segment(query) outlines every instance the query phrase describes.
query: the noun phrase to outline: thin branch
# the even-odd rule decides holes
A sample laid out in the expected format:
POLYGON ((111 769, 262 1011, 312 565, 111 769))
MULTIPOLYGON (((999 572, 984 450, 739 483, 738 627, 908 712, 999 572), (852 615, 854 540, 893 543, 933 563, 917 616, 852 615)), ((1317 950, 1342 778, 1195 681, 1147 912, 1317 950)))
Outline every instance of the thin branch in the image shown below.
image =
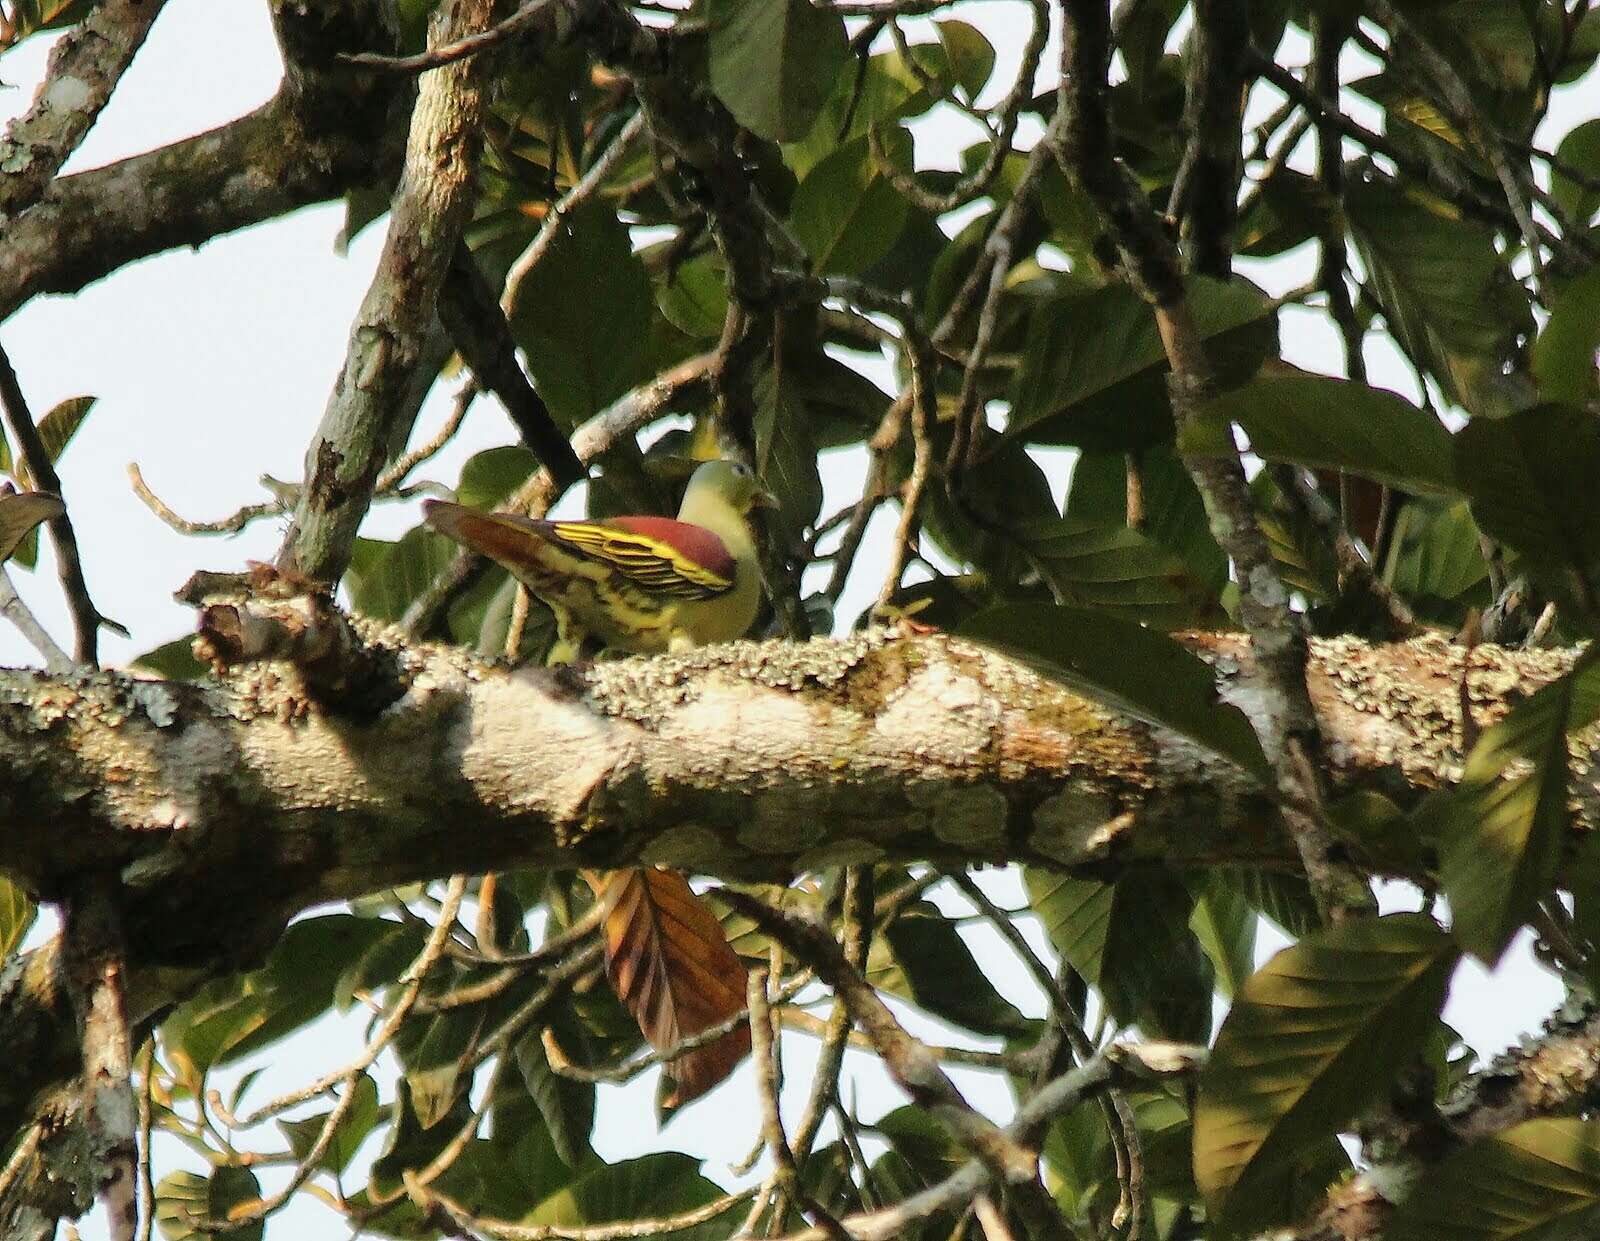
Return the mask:
POLYGON ((70 672, 75 666, 74 661, 54 640, 18 594, 3 564, 0 564, 0 614, 8 619, 43 659, 47 670, 53 674, 60 675, 70 672))
POLYGON ((511 15, 485 30, 461 36, 417 54, 408 56, 397 56, 371 52, 338 54, 338 59, 351 65, 388 72, 411 74, 436 69, 490 50, 531 29, 547 9, 557 5, 560 0, 528 0, 511 15))
POLYGON ((1492 166, 1521 234, 1531 262, 1534 285, 1542 301, 1549 305, 1540 235, 1534 223, 1523 177, 1512 166, 1507 148, 1492 120, 1482 114, 1465 82, 1447 58, 1439 52, 1390 0, 1370 0, 1368 11, 1389 30, 1391 38, 1403 37, 1414 61, 1431 79, 1445 108, 1476 142, 1492 166))
POLYGON ((343 1067, 271 1100, 241 1119, 225 1118, 232 1128, 250 1128, 297 1105, 307 1102, 354 1078, 371 1066, 399 1029, 415 1005, 426 977, 444 953, 465 893, 465 877, 457 875, 450 880, 436 925, 418 955, 400 976, 401 992, 393 1007, 360 1053, 343 1067))
MULTIPOLYGON (((434 457, 453 439, 480 390, 475 380, 468 380, 457 392, 453 400, 451 412, 436 434, 427 441, 398 458, 375 482, 374 496, 391 493, 400 488, 411 472, 434 457)), ((135 469, 130 465, 130 474, 135 469)))
POLYGON ((1019 70, 1011 88, 998 106, 999 124, 992 132, 985 157, 973 172, 960 178, 952 189, 943 194, 931 194, 912 175, 899 169, 883 146, 879 130, 875 127, 869 131, 869 143, 874 163, 904 197, 923 210, 939 215, 956 209, 989 192, 1010 154, 1021 110, 1032 96, 1035 80, 1050 29, 1048 0, 1028 0, 1032 11, 1032 24, 1022 52, 1019 70))
POLYGON ((522 286, 530 272, 538 265, 562 231, 569 215, 594 195, 626 157, 645 128, 645 113, 641 110, 635 112, 605 150, 573 185, 551 205, 535 237, 513 262, 507 273, 501 303, 506 319, 512 320, 518 308, 522 286))
POLYGON ((491 1238, 495 1241, 635 1241, 640 1238, 666 1236, 687 1230, 716 1219, 750 1197, 756 1191, 749 1189, 727 1194, 702 1206, 671 1216, 632 1220, 619 1223, 582 1226, 520 1224, 475 1215, 462 1204, 421 1184, 416 1184, 416 1196, 423 1205, 435 1209, 466 1236, 491 1238))
POLYGON ((735 889, 722 890, 721 899, 754 921, 793 954, 816 970, 848 1007, 853 1021, 868 1035, 892 1076, 917 1104, 945 1126, 959 1142, 973 1152, 996 1177, 1012 1185, 1034 1181, 1039 1168, 1036 1153, 1019 1144, 970 1106, 927 1047, 911 1037, 861 974, 850 964, 825 928, 803 920, 735 889))
MULTIPOLYGON (((1057 1077, 1020 1103, 1015 1120, 1003 1131, 1009 1140, 1020 1145, 1034 1141, 1048 1121, 1073 1109, 1115 1084, 1191 1076, 1203 1063, 1206 1049, 1168 1044, 1115 1045, 1084 1064, 1057 1077)), ((915 1223, 972 1201, 994 1183, 993 1171, 975 1157, 945 1180, 882 1210, 845 1217, 841 1222, 853 1241, 891 1241, 909 1233, 915 1223)), ((830 1241, 827 1233, 813 1228, 785 1235, 776 1241, 830 1241)))
MULTIPOLYGON (((108 624, 126 636, 127 631, 101 615, 90 597, 81 562, 75 531, 69 514, 65 509, 46 523, 58 558, 59 574, 75 630, 75 659, 92 667, 98 664, 98 632, 101 624, 108 624)), ((61 482, 31 414, 9 355, 0 347, 0 411, 16 445, 17 456, 33 487, 65 499, 61 482)))
POLYGON ((280 515, 285 511, 285 505, 277 500, 243 506, 230 516, 212 521, 197 521, 185 518, 178 514, 149 488, 137 463, 130 462, 127 467, 131 487, 135 494, 157 517, 174 530, 185 535, 236 534, 243 530, 251 523, 262 518, 280 515))

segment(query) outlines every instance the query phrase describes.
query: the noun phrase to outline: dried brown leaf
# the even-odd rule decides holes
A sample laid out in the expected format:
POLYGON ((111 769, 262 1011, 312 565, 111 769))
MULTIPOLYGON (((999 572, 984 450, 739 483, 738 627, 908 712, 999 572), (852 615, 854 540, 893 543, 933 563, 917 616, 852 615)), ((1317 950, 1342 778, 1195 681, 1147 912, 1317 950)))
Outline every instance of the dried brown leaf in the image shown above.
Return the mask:
MULTIPOLYGON (((678 872, 657 868, 613 872, 590 878, 607 910, 604 925, 607 973, 615 992, 638 1022, 642 1033, 656 1050, 668 1053, 683 1040, 731 1018, 745 1007, 746 970, 729 944, 719 920, 678 872)), ((695 1099, 725 1079, 750 1048, 748 1024, 744 1022, 723 1037, 671 1060, 669 1069, 676 1086, 665 1105, 674 1108, 695 1099)))

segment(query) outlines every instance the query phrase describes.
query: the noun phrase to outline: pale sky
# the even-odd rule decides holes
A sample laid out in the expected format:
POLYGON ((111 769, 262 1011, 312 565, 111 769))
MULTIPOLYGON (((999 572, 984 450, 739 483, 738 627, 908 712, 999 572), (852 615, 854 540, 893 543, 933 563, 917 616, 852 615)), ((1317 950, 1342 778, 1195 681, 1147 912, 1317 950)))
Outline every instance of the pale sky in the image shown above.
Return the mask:
MULTIPOLYGON (((256 477, 299 478, 303 451, 342 361, 350 322, 366 289, 382 239, 383 221, 365 231, 343 257, 333 249, 343 210, 332 204, 134 265, 72 297, 35 299, 0 329, 36 417, 66 397, 93 393, 100 402, 59 466, 93 595, 101 610, 129 627, 132 640, 102 635, 103 660, 114 665, 193 629, 193 615, 169 596, 196 568, 231 569, 275 553, 283 524, 264 521, 235 539, 190 540, 167 529, 131 493, 124 470, 137 460, 152 488, 186 517, 216 518, 263 497, 256 477)), ((170 0, 145 47, 69 169, 93 167, 226 122, 271 97, 282 69, 260 0, 170 0)), ((654 1073, 623 1089, 603 1089, 595 1146, 609 1159, 674 1148, 706 1158, 706 1175, 727 1182, 726 1165, 749 1151, 757 1129, 747 1064, 728 1085, 682 1112, 660 1135, 653 1132, 654 1073)), ((1492 982, 1468 965, 1459 976, 1446 1017, 1481 1050, 1492 1052, 1543 1021, 1560 993, 1520 944, 1492 982)), ((351 1023, 330 1021, 278 1048, 254 1098, 329 1068, 335 1046, 353 1053, 361 1036, 351 1023)), ((480 399, 457 440, 419 475, 450 484, 472 452, 516 438, 495 403, 480 399)), ((1003 92, 1017 61, 1027 7, 1012 0, 994 0, 958 13, 983 28, 999 48, 994 94, 1003 92)), ((1338 374, 1337 338, 1319 315, 1290 309, 1281 320, 1285 356, 1309 369, 1338 374)), ((49 42, 35 38, 0 60, 0 111, 6 119, 26 108, 43 70, 49 42)), ((70 648, 71 631, 48 553, 39 572, 12 574, 36 615, 70 648)), ((998 987, 1031 1015, 1041 1012, 1040 999, 994 935, 974 931, 971 939, 998 987)), ((845 1090, 868 1120, 904 1101, 875 1066, 852 1051, 845 1090)), ((919 164, 948 166, 974 133, 960 117, 937 115, 918 124, 919 164)), ((847 623, 875 595, 889 517, 882 514, 840 616, 847 623)), ((309 1201, 285 1212, 268 1236, 339 1237, 346 1233, 332 1213, 309 1201)), ((815 1043, 787 1037, 785 1113, 791 1121, 803 1104, 815 1043)), ((859 453, 828 458, 826 513, 856 495, 864 467, 859 453)), ((1599 110, 1593 76, 1585 86, 1559 95, 1550 132, 1557 135, 1599 110)), ((1274 293, 1303 283, 1312 267, 1305 250, 1248 272, 1274 293)), ((974 1101, 998 1118, 1012 1110, 1008 1093, 995 1077, 957 1071, 974 1101)), ((1413 381, 1391 349, 1368 347, 1373 381, 1411 395, 1413 381)), ((391 539, 417 521, 414 506, 376 507, 363 533, 391 539)), ((0 626, 0 665, 36 664, 35 655, 8 626, 0 626)), ((418 425, 436 427, 456 383, 439 383, 418 425)), ((1015 877, 996 874, 985 884, 1007 906, 1023 903, 1015 877)), ((172 1166, 197 1166, 193 1156, 170 1144, 160 1154, 172 1166)), ((1063 479, 1068 457, 1055 453, 1048 468, 1063 479)), ((1396 886, 1385 903, 1412 904, 1409 893, 1396 886)), ((105 1236, 92 1218, 83 1236, 105 1236)), ((277 1134, 263 1134, 255 1145, 268 1149, 277 1134)))

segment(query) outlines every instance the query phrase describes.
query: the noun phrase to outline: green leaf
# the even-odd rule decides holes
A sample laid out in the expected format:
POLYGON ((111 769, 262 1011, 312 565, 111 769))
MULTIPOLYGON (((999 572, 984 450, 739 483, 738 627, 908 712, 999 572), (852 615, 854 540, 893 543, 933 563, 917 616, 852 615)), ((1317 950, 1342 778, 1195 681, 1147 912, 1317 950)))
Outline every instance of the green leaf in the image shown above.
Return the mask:
POLYGON ((1186 886, 1166 868, 1153 866, 1132 872, 1126 879, 1109 885, 1025 866, 1024 879, 1030 902, 1056 949, 1089 984, 1099 989, 1113 1017, 1122 1025, 1137 1023, 1148 1036, 1204 1043, 1210 1034, 1214 969, 1189 926, 1194 902, 1186 886))
POLYGON ((1418 1052, 1434 1026, 1457 955, 1450 940, 1428 917, 1402 913, 1323 929, 1281 952, 1243 984, 1223 1024, 1199 1082, 1194 1134, 1195 1179, 1218 1226, 1238 1231, 1286 1221, 1262 1218, 1256 1191, 1298 1156, 1324 1141, 1386 1089, 1392 1075, 1418 1052))
POLYGON ((181 1057, 199 1071, 239 1058, 309 1023, 331 1007, 335 985, 341 973, 393 924, 346 914, 332 914, 302 919, 290 925, 260 969, 211 983, 173 1012, 162 1025, 164 1042, 175 1059, 181 1057))
POLYGON ((1202 660, 1169 638, 1121 619, 1077 609, 1013 603, 988 609, 961 627, 959 635, 1004 651, 1114 709, 1170 729, 1256 774, 1267 775, 1268 765, 1248 720, 1237 708, 1219 701, 1213 672, 1202 660))
POLYGON ((31 896, 14 881, 0 877, 0 963, 9 958, 24 938, 36 919, 37 907, 31 896))
POLYGON ((1253 972, 1258 915, 1238 889, 1209 875, 1199 884, 1189 925, 1213 965, 1218 988, 1227 996, 1233 996, 1253 972))
POLYGON ((1118 525, 1097 527, 1059 519, 1022 525, 1014 530, 1018 542, 1027 549, 1058 602, 1069 606, 1096 609, 1161 628, 1187 628, 1218 624, 1226 619, 1215 587, 1196 577, 1182 560, 1153 543, 1141 531, 1118 525))
MULTIPOLYGON (((906 222, 909 205, 879 168, 865 136, 838 147, 810 169, 796 190, 791 203, 789 226, 811 259, 815 271, 828 274, 857 275, 890 251, 906 222)), ((912 140, 905 130, 896 128, 880 133, 883 147, 894 163, 902 168, 910 165, 912 140)))
POLYGON ((1568 572, 1593 573, 1600 559, 1600 491, 1594 484, 1600 476, 1600 423, 1588 413, 1564 406, 1544 405, 1500 420, 1474 420, 1455 437, 1455 473, 1471 499, 1473 515, 1484 532, 1518 550, 1528 570, 1548 577, 1547 585, 1565 590, 1568 572))
POLYGON ((560 424, 570 428, 601 409, 641 380, 654 300, 649 277, 633 249, 629 230, 604 202, 592 201, 569 213, 553 244, 524 281, 511 324, 518 343, 522 346, 537 389, 560 424))
MULTIPOLYGON (((1171 444, 1159 444, 1137 455, 1137 470, 1144 517, 1137 529, 1147 539, 1182 559, 1192 575, 1216 594, 1227 584, 1227 558, 1210 531, 1208 515, 1194 481, 1171 444)), ((1073 466, 1064 514, 1067 520, 1098 526, 1122 525, 1127 519, 1127 459, 1125 453, 1082 453, 1073 466)))
POLYGON ((758 478, 778 501, 778 511, 790 546, 798 545, 806 529, 816 521, 823 499, 816 447, 812 435, 810 413, 789 368, 781 365, 764 371, 757 381, 755 423, 758 478))
MULTIPOLYGON (((699 1173, 697 1160, 678 1152, 661 1152, 594 1168, 540 1203, 523 1221, 530 1224, 574 1226, 671 1215, 699 1207, 723 1195, 722 1189, 699 1173)), ((720 1241, 729 1234, 728 1220, 715 1220, 671 1235, 689 1241, 720 1241)))
POLYGON ((593 1129, 596 1087, 558 1076, 551 1067, 538 1031, 534 1030, 520 1040, 515 1047, 515 1060, 525 1086, 548 1130, 557 1154, 567 1166, 577 1169, 590 1151, 590 1136, 593 1129))
POLYGON ((1412 198, 1388 182, 1355 180, 1346 189, 1345 208, 1357 249, 1369 274, 1368 288, 1381 307, 1391 330, 1410 356, 1434 377, 1448 396, 1473 414, 1505 414, 1527 403, 1520 381, 1505 373, 1523 335, 1530 333, 1533 325, 1527 299, 1495 245, 1494 228, 1456 217, 1435 201, 1412 198))
MULTIPOLYGON (((1068 444, 1101 451, 1133 451, 1172 437, 1171 408, 1166 389, 1167 359, 1151 309, 1136 293, 1119 283, 1087 293, 1046 299, 1034 309, 1011 395, 1012 410, 1006 434, 1033 443, 1068 444)), ((1244 279, 1223 282, 1197 277, 1188 282, 1188 301, 1222 391, 1252 378, 1276 344, 1276 321, 1268 298, 1244 279)))
POLYGON ((46 453, 52 462, 59 460, 68 444, 86 419, 98 399, 93 396, 85 395, 64 400, 48 411, 38 424, 38 432, 46 453))
POLYGON ((226 1165, 218 1168, 209 1176, 187 1171, 179 1171, 163 1177, 156 1186, 155 1214, 159 1230, 166 1241, 210 1241, 225 1238, 235 1241, 260 1241, 266 1226, 262 1220, 247 1227, 214 1233, 202 1230, 197 1226, 210 1219, 225 1220, 232 1212, 246 1210, 262 1196, 256 1175, 248 1168, 226 1165))
POLYGON ((1555 149, 1559 166, 1552 170, 1551 191, 1553 197, 1574 224, 1581 227, 1588 224, 1600 210, 1600 189, 1591 188, 1563 174, 1561 168, 1571 168, 1587 174, 1591 178, 1600 178, 1600 117, 1583 121, 1567 133, 1555 149))
MULTIPOLYGON (((356 1096, 316 1165, 337 1175, 347 1169, 361 1145, 377 1125, 381 1114, 376 1083, 363 1072, 351 1088, 356 1096)), ((285 1135, 296 1158, 303 1162, 310 1154, 332 1109, 302 1119, 277 1121, 279 1127, 285 1135)))
POLYGON ((1535 343, 1532 355, 1532 368, 1542 398, 1548 401, 1580 405, 1594 396, 1597 384, 1596 353, 1600 348, 1600 268, 1595 268, 1560 289, 1552 304, 1549 317, 1535 343))
POLYGON ((353 548, 350 566, 343 578, 353 610, 376 620, 394 621, 400 618, 410 603, 455 557, 458 547, 452 540, 426 527, 418 526, 394 543, 357 537, 353 548))
POLYGON ((134 670, 152 673, 168 680, 191 681, 207 676, 209 669, 193 656, 193 637, 185 636, 161 645, 134 659, 130 666, 134 670))
POLYGON ((1467 501, 1445 502, 1418 499, 1407 502, 1400 511, 1390 543, 1392 550, 1383 574, 1389 585, 1421 615, 1444 624, 1461 625, 1467 605, 1487 606, 1488 566, 1483 554, 1481 537, 1467 501))
POLYGON ((9 559, 23 540, 40 524, 65 512, 65 507, 59 497, 49 493, 26 491, 0 495, 0 564, 9 559))
POLYGON ((702 255, 679 265, 661 287, 658 296, 658 303, 666 319, 689 336, 702 340, 716 340, 722 332, 728 304, 725 269, 719 257, 714 255, 702 255))
POLYGON ((1268 460, 1287 461, 1314 468, 1344 470, 1411 491, 1453 493, 1451 436, 1436 416, 1389 392, 1351 381, 1319 376, 1261 378, 1209 401, 1197 419, 1181 431, 1179 445, 1184 452, 1234 453, 1231 424, 1236 423, 1249 435, 1251 450, 1268 460))
POLYGON ((935 28, 954 82, 964 93, 969 102, 975 101, 989 80, 994 68, 996 54, 993 45, 978 29, 969 23, 958 19, 950 19, 935 23, 935 28))
POLYGON ((464 463, 456 490, 456 502, 478 509, 493 509, 513 493, 540 466, 537 457, 522 445, 509 445, 489 449, 476 453, 464 463))
POLYGON ((813 124, 833 88, 834 78, 849 56, 843 18, 815 7, 807 0, 710 0, 707 10, 710 23, 709 72, 712 89, 742 126, 762 137, 781 142, 802 138, 813 124))
POLYGON ((1600 652, 1591 647, 1572 671, 1540 689, 1482 735, 1467 760, 1463 782, 1453 791, 1430 798, 1429 817, 1439 822, 1440 883, 1450 902, 1453 933, 1464 948, 1490 963, 1496 962, 1539 898, 1552 888, 1569 822, 1567 735, 1600 717, 1600 652), (1520 759, 1532 763, 1531 769, 1507 776, 1507 768, 1520 759))
POLYGON ((1545 1118, 1526 1121, 1500 1133, 1479 1139, 1424 1172, 1386 1225, 1385 1235, 1420 1241, 1542 1241, 1594 1236, 1600 1228, 1600 1122, 1569 1118, 1545 1118))
POLYGON ((911 1000, 924 1010, 956 1025, 983 1034, 1015 1034, 1032 1028, 1026 1018, 997 991, 952 922, 928 901, 919 901, 910 906, 881 934, 873 939, 866 975, 876 988, 911 1000))

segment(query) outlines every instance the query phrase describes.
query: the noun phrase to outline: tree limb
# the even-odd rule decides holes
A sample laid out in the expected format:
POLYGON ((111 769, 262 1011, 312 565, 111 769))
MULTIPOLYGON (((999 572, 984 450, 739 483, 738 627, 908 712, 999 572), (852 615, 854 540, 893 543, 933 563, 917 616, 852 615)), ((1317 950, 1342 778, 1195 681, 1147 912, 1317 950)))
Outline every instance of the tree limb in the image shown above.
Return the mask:
POLYGON ((0 144, 0 218, 11 217, 33 204, 97 119, 163 7, 164 0, 108 0, 92 10, 84 20, 64 33, 51 50, 45 77, 28 112, 10 123, 0 144))
MULTIPOLYGON (((424 75, 413 113, 401 178, 392 202, 390 227, 373 281, 352 328, 347 355, 321 423, 307 450, 304 487, 277 560, 281 566, 316 581, 333 583, 341 576, 367 509, 434 320, 436 302, 470 211, 488 73, 486 60, 474 57, 424 75)), ((454 0, 436 12, 430 26, 430 44, 441 45, 487 27, 493 18, 494 0, 454 0)))

